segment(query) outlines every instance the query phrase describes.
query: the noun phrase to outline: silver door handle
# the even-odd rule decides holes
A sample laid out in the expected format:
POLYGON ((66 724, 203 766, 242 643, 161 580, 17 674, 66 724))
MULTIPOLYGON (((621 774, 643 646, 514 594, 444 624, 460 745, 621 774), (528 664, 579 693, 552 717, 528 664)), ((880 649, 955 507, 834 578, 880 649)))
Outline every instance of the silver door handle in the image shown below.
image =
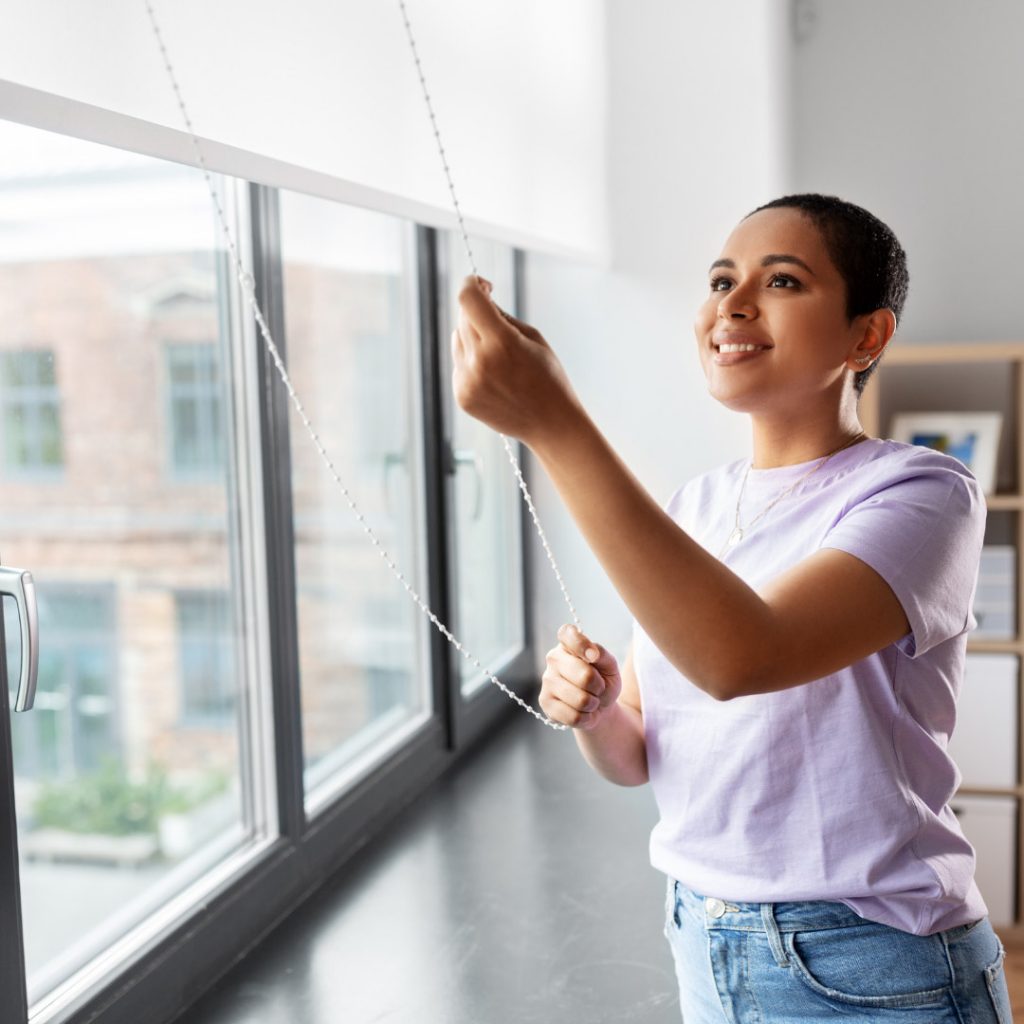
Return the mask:
MULTIPOLYGON (((14 710, 19 712, 30 710, 34 703, 37 684, 39 651, 38 638, 38 615, 34 581, 30 572, 7 567, 0 567, 0 594, 12 597, 17 605, 20 623, 21 647, 21 669, 16 701, 14 710)), ((0 656, 5 656, 4 652, 0 652, 0 656)))

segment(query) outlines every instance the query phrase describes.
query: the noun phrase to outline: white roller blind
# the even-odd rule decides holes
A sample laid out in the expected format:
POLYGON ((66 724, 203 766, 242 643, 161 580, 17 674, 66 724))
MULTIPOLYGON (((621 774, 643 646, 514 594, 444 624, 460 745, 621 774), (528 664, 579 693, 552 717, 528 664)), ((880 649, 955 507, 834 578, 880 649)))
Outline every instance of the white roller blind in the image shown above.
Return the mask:
MULTIPOLYGON (((247 177, 311 191, 345 193, 369 205, 407 215, 412 209, 430 213, 433 223, 452 223, 454 215, 396 0, 315 0, 287 5, 281 0, 154 0, 167 45, 198 135, 229 148, 211 147, 212 161, 233 174, 248 156, 247 177)), ((604 260, 608 251, 605 173, 605 4, 594 0, 444 0, 408 0, 407 7, 464 213, 475 230, 532 247, 604 260)), ((0 116, 14 120, 60 122, 65 130, 125 146, 186 156, 174 134, 182 125, 141 0, 69 3, 65 0, 1 0, 0 8, 11 31, 0 35, 0 116)))

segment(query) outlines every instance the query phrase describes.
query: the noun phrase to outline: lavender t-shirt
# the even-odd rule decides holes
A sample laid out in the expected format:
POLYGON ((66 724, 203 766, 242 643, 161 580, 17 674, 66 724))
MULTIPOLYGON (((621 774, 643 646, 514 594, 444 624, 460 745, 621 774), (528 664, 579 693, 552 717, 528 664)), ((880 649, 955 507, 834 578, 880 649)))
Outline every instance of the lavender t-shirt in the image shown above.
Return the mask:
MULTIPOLYGON (((840 548, 870 565, 888 582, 904 608, 912 630, 898 642, 830 676, 786 690, 718 702, 675 670, 634 621, 634 660, 641 693, 650 777, 660 813, 650 844, 652 865, 701 894, 742 902, 839 900, 863 917, 923 936, 977 919, 989 913, 974 880, 975 855, 948 804, 962 777, 945 749, 955 721, 968 632, 977 625, 972 611, 987 509, 979 483, 960 461, 934 450, 891 440, 867 439, 837 454, 764 515, 721 560, 755 590, 821 548, 840 548)), ((691 479, 671 497, 665 509, 689 536, 717 556, 734 526, 736 502, 747 458, 691 479)), ((749 472, 739 520, 745 526, 769 502, 813 467, 812 462, 749 472)))

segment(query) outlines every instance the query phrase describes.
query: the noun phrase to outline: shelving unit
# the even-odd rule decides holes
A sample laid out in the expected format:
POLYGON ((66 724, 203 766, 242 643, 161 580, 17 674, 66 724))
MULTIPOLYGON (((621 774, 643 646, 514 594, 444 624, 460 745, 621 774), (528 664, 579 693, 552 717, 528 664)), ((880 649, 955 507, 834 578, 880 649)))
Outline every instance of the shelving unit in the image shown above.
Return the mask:
MULTIPOLYGON (((968 639, 967 654, 1008 655, 1016 656, 1016 784, 1004 787, 972 784, 965 770, 963 782, 951 803, 955 810, 958 798, 996 798, 1013 801, 1013 826, 1006 836, 1014 849, 995 851, 1000 856, 1009 856, 1013 877, 1012 920, 995 911, 985 890, 986 867, 979 848, 978 881, 992 912, 993 923, 1002 938, 1017 943, 1024 942, 1024 722, 1024 573, 1022 563, 1024 552, 1024 342, 1005 342, 926 344, 902 344, 897 340, 888 350, 861 398, 859 410, 862 427, 873 436, 890 437, 891 418, 896 412, 973 411, 1000 411, 1005 416, 997 461, 997 479, 994 492, 985 496, 989 515, 986 530, 986 545, 993 535, 1016 550, 1015 609, 1015 636, 1009 640, 968 639)), ((996 720, 1001 708, 991 707, 993 733, 1007 724, 996 720)), ((967 823, 963 827, 973 845, 978 846, 967 823)), ((970 685, 969 673, 964 685, 970 685)))

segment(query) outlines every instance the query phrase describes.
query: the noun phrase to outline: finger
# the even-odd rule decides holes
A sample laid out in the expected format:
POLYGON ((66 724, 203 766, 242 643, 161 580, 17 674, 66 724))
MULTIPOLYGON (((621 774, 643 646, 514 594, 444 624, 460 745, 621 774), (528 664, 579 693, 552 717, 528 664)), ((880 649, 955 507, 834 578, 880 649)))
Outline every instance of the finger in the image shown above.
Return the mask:
POLYGON ((551 694, 543 695, 540 701, 541 708, 551 720, 570 727, 586 731, 594 727, 597 721, 596 712, 582 712, 566 704, 551 694))
POLYGON ((601 656, 597 645, 593 644, 582 632, 577 626, 570 624, 561 626, 557 634, 560 642, 564 648, 586 662, 594 662, 601 656))
POLYGON ((538 343, 546 345, 547 343, 541 334, 536 328, 501 309, 498 306, 498 310, 504 319, 510 323, 529 339, 538 343))
POLYGON ((460 310, 457 328, 459 331, 464 344, 475 345, 479 344, 481 337, 480 333, 476 328, 467 315, 464 310, 460 310))
POLYGON ((548 660, 548 664, 552 670, 578 688, 596 696, 600 696, 605 692, 607 685, 603 677, 591 666, 574 655, 560 649, 558 653, 552 658, 548 660))
POLYGON ((479 332, 488 331, 502 333, 508 330, 507 321, 491 298, 481 279, 470 275, 464 281, 458 296, 460 307, 467 318, 479 332))
POLYGON ((618 663, 614 656, 600 644, 592 643, 591 645, 597 652, 597 657, 593 659, 589 658, 587 659, 596 671, 603 676, 616 676, 620 673, 618 663))
POLYGON ((460 335, 458 329, 452 330, 451 341, 451 353, 454 366, 459 367, 465 362, 465 347, 460 335))
POLYGON ((599 697, 599 704, 602 709, 617 703, 619 699, 621 691, 621 687, 612 686, 608 686, 605 690, 599 697))
POLYGON ((563 677, 557 677, 552 680, 549 691, 552 695, 574 710, 582 712, 591 712, 597 710, 600 706, 600 701, 598 697, 575 685, 563 677))

